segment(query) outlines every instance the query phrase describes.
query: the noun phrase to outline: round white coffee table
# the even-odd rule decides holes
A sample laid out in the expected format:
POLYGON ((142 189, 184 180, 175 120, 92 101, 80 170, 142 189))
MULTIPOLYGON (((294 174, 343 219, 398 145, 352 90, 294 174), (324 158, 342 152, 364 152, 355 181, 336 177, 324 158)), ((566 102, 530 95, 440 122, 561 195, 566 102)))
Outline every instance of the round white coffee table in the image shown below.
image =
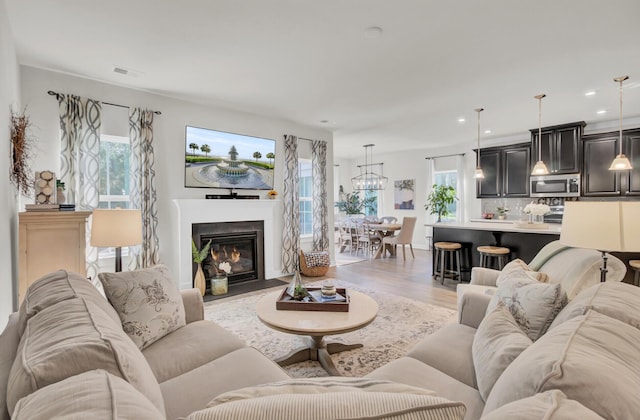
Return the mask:
POLYGON ((281 310, 276 310, 276 301, 283 292, 279 291, 265 295, 259 300, 256 306, 256 312, 259 319, 269 327, 282 332, 293 334, 310 336, 312 340, 307 347, 294 350, 288 355, 276 361, 281 367, 308 360, 319 361, 322 367, 331 375, 340 376, 329 355, 336 353, 362 347, 362 344, 325 343, 324 337, 354 331, 364 327, 374 320, 378 311, 378 304, 370 297, 362 293, 354 291, 349 291, 350 300, 348 312, 301 311, 281 310))

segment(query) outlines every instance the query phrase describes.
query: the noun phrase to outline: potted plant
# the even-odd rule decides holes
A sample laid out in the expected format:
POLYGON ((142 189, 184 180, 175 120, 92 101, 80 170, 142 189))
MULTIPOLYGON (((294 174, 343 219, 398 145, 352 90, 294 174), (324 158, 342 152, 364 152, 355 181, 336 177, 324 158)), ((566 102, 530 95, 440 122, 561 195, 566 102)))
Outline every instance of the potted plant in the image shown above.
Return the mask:
POLYGON ((497 207, 498 219, 500 220, 504 220, 506 217, 506 213, 510 210, 506 207, 499 207, 501 206, 497 207))
POLYGON ((451 186, 433 184, 431 193, 427 196, 427 202, 425 206, 425 210, 430 210, 430 214, 437 214, 438 216, 437 222, 441 222, 443 216, 446 217, 450 214, 448 207, 457 200, 455 189, 451 186))
POLYGON ((340 211, 344 211, 348 215, 364 214, 363 211, 366 208, 371 208, 373 205, 376 199, 375 197, 368 197, 361 199, 359 195, 359 191, 348 193, 344 194, 344 199, 336 203, 336 205, 340 211))

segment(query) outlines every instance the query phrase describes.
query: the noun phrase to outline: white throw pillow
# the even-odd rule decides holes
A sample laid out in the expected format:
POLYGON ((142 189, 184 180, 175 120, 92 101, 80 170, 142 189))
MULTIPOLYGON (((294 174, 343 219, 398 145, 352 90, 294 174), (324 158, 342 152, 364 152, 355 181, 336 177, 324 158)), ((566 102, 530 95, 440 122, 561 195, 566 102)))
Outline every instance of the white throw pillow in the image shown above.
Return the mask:
POLYGON ((510 312, 501 301, 497 307, 482 320, 474 336, 472 347, 472 353, 478 388, 483 400, 487 399, 495 383, 503 372, 516 357, 532 344, 532 340, 527 336, 516 322, 510 312))
POLYGON ((498 287, 487 308, 486 315, 494 310, 499 302, 503 302, 509 310, 517 323, 531 340, 535 341, 545 333, 556 316, 568 302, 567 297, 560 284, 541 283, 529 278, 504 279, 498 287))
POLYGON ((592 420, 604 420, 604 418, 575 400, 568 399, 562 391, 556 390, 553 390, 541 393, 506 404, 499 408, 482 417, 483 420, 502 420, 507 419, 530 420, 562 420, 569 419, 592 420))
POLYGON ((104 287, 108 299, 119 315, 125 332, 141 350, 173 331, 186 325, 185 312, 181 295, 172 279, 168 269, 162 264, 151 268, 132 271, 113 273, 99 273, 99 278, 104 287))
POLYGON ((549 281, 548 275, 542 272, 532 271, 524 261, 520 259, 515 259, 506 264, 501 271, 496 280, 496 286, 500 286, 503 281, 509 279, 530 279, 545 283, 549 281))

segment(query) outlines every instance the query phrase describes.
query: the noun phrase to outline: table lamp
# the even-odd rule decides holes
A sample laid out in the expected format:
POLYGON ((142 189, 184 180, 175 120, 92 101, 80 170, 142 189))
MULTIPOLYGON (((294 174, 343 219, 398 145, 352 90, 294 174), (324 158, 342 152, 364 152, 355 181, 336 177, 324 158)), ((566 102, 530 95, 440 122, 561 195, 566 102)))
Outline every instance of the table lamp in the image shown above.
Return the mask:
POLYGON ((138 245, 142 243, 142 226, 141 211, 134 209, 94 209, 92 216, 92 223, 90 245, 94 247, 115 247, 115 271, 118 272, 122 271, 122 260, 121 247, 128 246, 138 245))
POLYGON ((602 254, 603 264, 601 268, 601 282, 606 281, 607 265, 606 252, 640 252, 640 202, 627 202, 611 201, 607 202, 569 201, 565 203, 560 239, 561 243, 568 246, 599 250, 602 254))

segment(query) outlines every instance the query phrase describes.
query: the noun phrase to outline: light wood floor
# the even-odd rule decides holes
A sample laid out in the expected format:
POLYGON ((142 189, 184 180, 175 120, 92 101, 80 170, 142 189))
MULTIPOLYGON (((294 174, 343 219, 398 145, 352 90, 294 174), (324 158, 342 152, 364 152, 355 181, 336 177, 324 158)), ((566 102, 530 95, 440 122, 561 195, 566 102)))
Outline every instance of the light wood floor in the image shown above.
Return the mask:
POLYGON ((398 247, 398 255, 394 257, 388 257, 375 260, 371 259, 346 265, 330 268, 326 276, 322 277, 304 277, 305 282, 317 281, 326 278, 333 278, 347 281, 384 292, 407 297, 416 300, 453 309, 456 309, 456 280, 446 279, 444 286, 432 279, 431 252, 414 249, 416 259, 412 258, 408 247, 406 248, 407 260, 403 262, 401 247, 398 247))

